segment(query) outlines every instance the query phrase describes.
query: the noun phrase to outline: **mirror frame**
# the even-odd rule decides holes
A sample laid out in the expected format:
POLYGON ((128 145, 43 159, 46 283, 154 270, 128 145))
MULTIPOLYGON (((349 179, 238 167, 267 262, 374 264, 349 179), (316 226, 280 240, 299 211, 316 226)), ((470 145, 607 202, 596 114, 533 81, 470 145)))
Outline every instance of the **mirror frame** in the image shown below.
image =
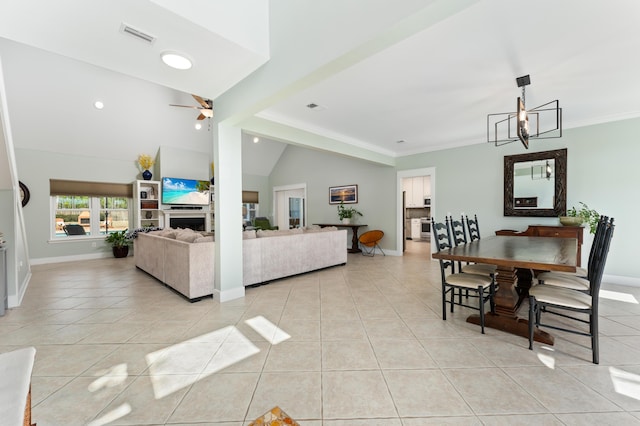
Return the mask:
POLYGON ((555 217, 565 215, 566 211, 566 182, 567 160, 567 148, 563 149, 507 156, 504 157, 504 216, 522 216, 545 217, 555 217), (555 160, 555 180, 554 205, 552 209, 522 208, 515 208, 514 203, 514 163, 525 162, 540 160, 551 160, 555 160))

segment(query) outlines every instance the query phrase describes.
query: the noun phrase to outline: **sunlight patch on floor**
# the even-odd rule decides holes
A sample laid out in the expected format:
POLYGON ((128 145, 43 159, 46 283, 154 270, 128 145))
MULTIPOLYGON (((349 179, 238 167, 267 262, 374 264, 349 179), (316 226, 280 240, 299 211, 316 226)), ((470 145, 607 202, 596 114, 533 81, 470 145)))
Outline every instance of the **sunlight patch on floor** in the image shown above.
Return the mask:
MULTIPOLYGON (((155 399, 160 399, 168 395, 254 355, 260 352, 259 348, 254 344, 234 326, 227 326, 215 331, 198 336, 148 354, 145 358, 148 366, 155 399)), ((247 321, 255 330, 260 330, 271 338, 270 342, 286 340, 289 335, 262 317, 257 317, 247 321)))
POLYGON ((556 351, 554 349, 547 346, 542 346, 540 349, 548 352, 548 354, 540 352, 537 353, 537 357, 542 363, 544 365, 550 369, 555 369, 555 359, 553 355, 551 354, 556 351))
POLYGON ((132 412, 132 407, 128 403, 124 403, 102 416, 88 423, 88 426, 101 426, 109 424, 127 415, 132 412))
POLYGON ((620 292, 604 290, 600 289, 599 295, 601 298, 619 301, 628 303, 637 304, 639 303, 635 297, 632 294, 620 292))
POLYGON ((118 385, 124 382, 128 376, 127 365, 126 363, 122 363, 116 365, 105 371, 98 373, 103 375, 88 385, 89 392, 95 392, 106 387, 113 387, 118 385))
POLYGON ((614 388, 617 393, 630 397, 637 400, 640 400, 640 376, 636 374, 612 367, 610 367, 609 371, 614 388))
POLYGON ((275 345, 291 338, 291 336, 262 316, 257 316, 245 321, 245 323, 251 327, 270 343, 273 345, 275 345))

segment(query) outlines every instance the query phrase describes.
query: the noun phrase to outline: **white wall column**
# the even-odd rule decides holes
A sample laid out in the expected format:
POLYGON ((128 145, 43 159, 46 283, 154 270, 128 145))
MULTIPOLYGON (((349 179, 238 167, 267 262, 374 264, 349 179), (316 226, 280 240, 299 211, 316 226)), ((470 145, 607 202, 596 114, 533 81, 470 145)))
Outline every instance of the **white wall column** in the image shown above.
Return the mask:
POLYGON ((242 150, 241 129, 233 126, 217 124, 217 143, 214 143, 215 183, 216 198, 215 207, 215 236, 216 242, 215 265, 215 290, 222 302, 244 297, 242 245, 242 150))

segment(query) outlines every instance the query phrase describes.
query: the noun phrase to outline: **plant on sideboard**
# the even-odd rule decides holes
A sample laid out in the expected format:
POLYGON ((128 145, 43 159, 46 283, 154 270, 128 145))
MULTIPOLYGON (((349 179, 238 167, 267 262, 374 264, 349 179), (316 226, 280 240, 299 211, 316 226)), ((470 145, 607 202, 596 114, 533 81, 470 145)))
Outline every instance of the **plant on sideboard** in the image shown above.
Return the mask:
POLYGON ((589 208, 583 201, 578 203, 582 206, 577 209, 574 205, 572 208, 567 210, 567 217, 573 217, 582 219, 582 223, 588 224, 591 234, 595 234, 598 222, 600 218, 600 214, 595 210, 589 208))
POLYGON ((345 207, 343 201, 337 206, 339 219, 344 223, 348 223, 353 218, 356 216, 362 216, 362 213, 352 207, 345 207))

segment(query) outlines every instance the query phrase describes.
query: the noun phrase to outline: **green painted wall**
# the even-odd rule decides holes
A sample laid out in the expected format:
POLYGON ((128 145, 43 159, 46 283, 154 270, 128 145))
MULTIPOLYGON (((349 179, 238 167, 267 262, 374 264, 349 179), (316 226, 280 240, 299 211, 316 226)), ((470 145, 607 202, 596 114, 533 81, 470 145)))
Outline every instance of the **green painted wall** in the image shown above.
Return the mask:
MULTIPOLYGON (((640 278, 640 269, 634 259, 637 232, 634 228, 635 218, 640 207, 637 187, 639 179, 637 160, 640 156, 640 147, 636 136, 640 128, 640 118, 611 123, 565 130, 562 139, 532 141, 530 152, 536 152, 564 148, 568 148, 567 183, 567 208, 577 204, 582 201, 602 214, 615 217, 617 226, 604 274, 640 278)), ((427 167, 435 167, 437 176, 435 194, 436 211, 432 212, 438 220, 442 220, 447 212, 457 215, 461 213, 478 214, 482 233, 488 235, 499 229, 526 229, 528 224, 558 224, 558 218, 521 218, 503 216, 503 156, 525 153, 521 144, 515 143, 500 147, 485 143, 471 146, 399 158, 397 162, 398 171, 427 167)))
MULTIPOLYGON (((395 195, 395 169, 391 167, 290 145, 285 150, 270 177, 271 187, 307 183, 307 199, 308 223, 338 223, 337 205, 329 205, 328 187, 357 184, 359 202, 353 206, 364 214, 358 218, 357 223, 367 224, 369 229, 381 229, 386 234, 381 243, 382 248, 394 250, 396 234, 395 230, 396 208, 393 202, 395 195)), ((351 245, 350 233, 346 244, 351 245)))

